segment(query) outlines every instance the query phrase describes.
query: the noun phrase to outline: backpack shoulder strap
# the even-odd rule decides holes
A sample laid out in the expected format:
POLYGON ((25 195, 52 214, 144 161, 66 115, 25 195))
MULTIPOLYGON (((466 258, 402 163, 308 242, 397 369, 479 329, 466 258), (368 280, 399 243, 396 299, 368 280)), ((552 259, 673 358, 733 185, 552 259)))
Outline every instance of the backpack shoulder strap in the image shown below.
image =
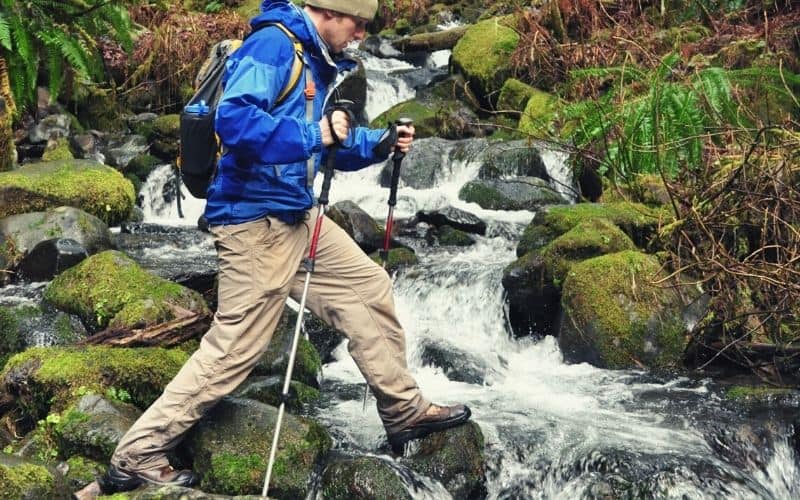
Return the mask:
POLYGON ((303 50, 302 44, 292 32, 284 25, 278 22, 264 22, 254 26, 251 32, 248 36, 265 27, 272 26, 279 28, 289 39, 293 43, 295 56, 291 72, 289 81, 286 86, 281 92, 276 100, 275 105, 277 105, 284 101, 288 95, 292 92, 297 85, 302 75, 304 65, 303 50))

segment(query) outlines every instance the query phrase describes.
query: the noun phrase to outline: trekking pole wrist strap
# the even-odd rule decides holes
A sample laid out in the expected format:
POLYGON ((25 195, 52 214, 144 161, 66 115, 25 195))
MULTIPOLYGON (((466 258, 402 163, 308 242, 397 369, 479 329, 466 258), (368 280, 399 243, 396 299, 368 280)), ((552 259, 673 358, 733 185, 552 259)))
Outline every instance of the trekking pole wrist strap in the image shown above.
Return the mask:
POLYGON ((342 100, 335 103, 326 111, 325 115, 327 119, 330 133, 332 137, 333 143, 337 148, 348 148, 352 146, 353 141, 348 141, 350 144, 344 144, 334 129, 333 122, 333 114, 338 111, 346 113, 350 130, 347 137, 351 139, 353 126, 355 122, 355 116, 352 110, 353 103, 350 101, 342 100))

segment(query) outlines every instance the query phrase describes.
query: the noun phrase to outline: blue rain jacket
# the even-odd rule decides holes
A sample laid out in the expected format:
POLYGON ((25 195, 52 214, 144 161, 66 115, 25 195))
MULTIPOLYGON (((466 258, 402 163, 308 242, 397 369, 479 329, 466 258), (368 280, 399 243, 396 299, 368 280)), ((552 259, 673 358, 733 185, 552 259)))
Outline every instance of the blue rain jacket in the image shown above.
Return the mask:
MULTIPOLYGON (((345 64, 352 65, 352 60, 335 65, 310 19, 300 8, 281 0, 265 0, 261 5, 262 13, 251 20, 253 26, 266 21, 281 22, 303 43, 305 62, 311 70, 316 87, 313 121, 306 120, 305 69, 296 87, 284 101, 274 107, 278 96, 288 83, 294 59, 294 48, 288 37, 278 27, 265 27, 251 35, 228 59, 223 80, 224 91, 217 109, 215 125, 224 152, 218 163, 217 173, 209 187, 205 214, 210 225, 237 224, 272 215, 290 223, 294 222, 314 204, 313 188, 308 186, 306 160, 315 154, 315 173, 327 158, 327 149, 322 147, 319 123, 329 87, 345 64)), ((335 167, 340 170, 356 170, 386 159, 374 156, 373 150, 383 131, 358 127, 352 130, 354 146, 338 150, 335 167)))

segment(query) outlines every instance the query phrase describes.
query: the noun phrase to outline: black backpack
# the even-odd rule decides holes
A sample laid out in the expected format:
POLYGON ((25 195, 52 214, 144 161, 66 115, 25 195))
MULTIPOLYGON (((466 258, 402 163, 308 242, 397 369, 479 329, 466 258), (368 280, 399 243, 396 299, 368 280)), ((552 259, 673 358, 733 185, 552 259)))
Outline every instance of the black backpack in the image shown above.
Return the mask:
MULTIPOLYGON (((180 114, 180 149, 177 165, 180 172, 179 177, 193 196, 205 200, 208 187, 215 173, 217 164, 221 151, 221 145, 214 129, 214 123, 217 106, 222 94, 222 79, 227 58, 242 44, 243 40, 229 39, 215 44, 195 79, 195 93, 180 114)), ((301 76, 304 64, 302 43, 281 23, 266 22, 254 26, 250 35, 260 29, 269 26, 276 26, 288 36, 295 48, 295 57, 289 82, 280 94, 274 105, 280 104, 296 86, 301 76)))

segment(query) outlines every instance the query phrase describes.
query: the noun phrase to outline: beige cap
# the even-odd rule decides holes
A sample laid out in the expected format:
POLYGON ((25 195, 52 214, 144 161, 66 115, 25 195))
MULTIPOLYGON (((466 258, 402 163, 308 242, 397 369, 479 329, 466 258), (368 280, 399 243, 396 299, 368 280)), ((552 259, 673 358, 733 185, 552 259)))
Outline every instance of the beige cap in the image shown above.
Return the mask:
POLYGON ((377 0, 306 0, 305 4, 310 6, 333 11, 369 20, 373 19, 376 13, 378 5, 377 0))

